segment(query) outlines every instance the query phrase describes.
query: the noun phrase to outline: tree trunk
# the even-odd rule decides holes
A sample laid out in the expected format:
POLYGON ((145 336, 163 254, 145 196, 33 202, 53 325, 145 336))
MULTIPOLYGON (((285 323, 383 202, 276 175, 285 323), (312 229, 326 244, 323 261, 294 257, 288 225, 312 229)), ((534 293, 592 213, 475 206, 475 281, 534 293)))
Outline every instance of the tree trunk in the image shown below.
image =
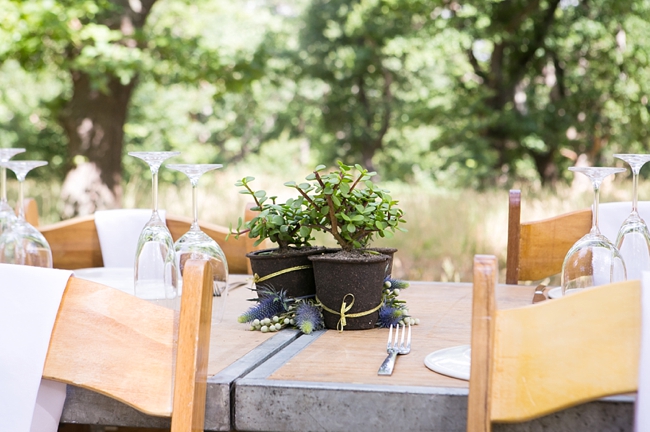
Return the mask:
POLYGON ((71 160, 79 161, 78 155, 84 156, 83 161, 74 165, 67 175, 62 188, 64 203, 63 217, 68 218, 78 215, 90 214, 99 209, 117 208, 121 206, 122 191, 121 190, 122 154, 124 133, 123 128, 126 118, 129 103, 135 84, 134 80, 123 86, 117 78, 110 77, 108 93, 103 93, 93 88, 90 78, 86 73, 73 72, 73 96, 60 115, 60 121, 69 140, 69 155, 71 160))
MULTIPOLYGON (((517 87, 526 75, 534 77, 540 75, 543 64, 535 59, 534 55, 537 50, 545 47, 545 38, 550 32, 554 23, 555 13, 561 0, 549 0, 543 9, 540 1, 521 2, 514 4, 510 2, 501 2, 495 10, 492 20, 507 31, 508 36, 495 43, 488 68, 484 70, 475 57, 471 49, 467 51, 468 59, 476 74, 484 81, 484 85, 489 91, 484 100, 485 105, 490 111, 490 115, 497 113, 502 116, 509 104, 514 104, 517 87), (524 47, 522 42, 524 32, 528 40, 524 47), (532 31, 524 29, 532 24, 532 31)), ((557 169, 554 164, 553 158, 557 150, 552 145, 548 152, 542 154, 522 148, 518 129, 498 119, 480 132, 489 143, 491 149, 496 151, 498 155, 494 169, 500 171, 504 165, 512 167, 513 157, 520 157, 520 153, 526 153, 534 159, 536 168, 543 183, 552 182, 557 176, 557 169)), ((518 114, 522 122, 526 119, 527 113, 522 110, 518 114)))
MULTIPOLYGON (((64 202, 63 217, 68 218, 79 215, 92 214, 95 210, 121 207, 122 154, 124 135, 123 127, 127 118, 129 102, 137 81, 137 77, 126 84, 121 83, 119 79, 109 73, 104 77, 106 81, 105 91, 99 90, 89 74, 76 70, 71 70, 73 94, 60 113, 59 120, 69 140, 68 152, 71 163, 62 188, 62 198, 64 202)), ((118 7, 102 15, 98 23, 105 25, 113 30, 120 30, 124 36, 120 43, 136 49, 137 44, 133 37, 135 30, 142 28, 156 0, 111 0, 118 7)))

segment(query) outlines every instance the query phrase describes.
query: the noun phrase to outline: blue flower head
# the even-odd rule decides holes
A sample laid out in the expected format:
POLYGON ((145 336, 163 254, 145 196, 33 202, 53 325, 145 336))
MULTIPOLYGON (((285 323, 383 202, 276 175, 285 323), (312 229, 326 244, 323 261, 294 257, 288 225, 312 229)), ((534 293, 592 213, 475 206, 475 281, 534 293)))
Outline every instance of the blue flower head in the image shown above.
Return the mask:
POLYGON ((274 316, 278 316, 287 312, 289 307, 289 300, 284 291, 276 292, 272 290, 265 290, 260 297, 252 300, 258 303, 242 314, 238 319, 239 323, 251 322, 257 319, 261 320, 265 318, 271 318, 274 316))
POLYGON ((392 325, 397 326, 402 319, 406 316, 405 312, 403 308, 398 306, 391 306, 384 303, 381 307, 379 311, 379 318, 377 323, 379 327, 387 328, 392 325))
POLYGON ((318 330, 324 327, 323 317, 320 308, 309 302, 300 301, 296 307, 295 316, 295 325, 303 334, 309 334, 313 331, 318 330))

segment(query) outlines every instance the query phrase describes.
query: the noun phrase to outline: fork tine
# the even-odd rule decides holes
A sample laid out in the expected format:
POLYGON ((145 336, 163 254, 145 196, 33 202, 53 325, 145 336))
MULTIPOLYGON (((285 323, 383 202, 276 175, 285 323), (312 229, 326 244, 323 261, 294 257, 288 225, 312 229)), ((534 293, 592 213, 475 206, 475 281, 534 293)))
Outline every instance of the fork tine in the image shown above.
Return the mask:
POLYGON ((402 331, 400 343, 400 348, 403 348, 404 346, 404 341, 406 330, 405 332, 406 328, 405 325, 402 325, 402 331))
POLYGON ((398 350, 399 348, 400 327, 399 325, 399 324, 395 326, 395 337, 392 349, 398 350))
POLYGON ((389 331, 389 335, 387 345, 387 349, 391 349, 392 337, 393 329, 393 325, 391 324, 389 331))
POLYGON ((408 331, 407 344, 406 348, 409 349, 410 349, 411 343, 411 325, 409 322, 408 331))

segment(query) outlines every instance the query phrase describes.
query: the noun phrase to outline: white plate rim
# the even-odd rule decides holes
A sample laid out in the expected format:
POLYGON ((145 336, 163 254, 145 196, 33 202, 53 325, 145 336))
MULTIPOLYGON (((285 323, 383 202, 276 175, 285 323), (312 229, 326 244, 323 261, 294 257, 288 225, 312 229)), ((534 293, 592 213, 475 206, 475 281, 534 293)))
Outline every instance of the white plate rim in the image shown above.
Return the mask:
POLYGON ((547 294, 548 298, 553 299, 559 298, 563 296, 562 291, 562 287, 556 287, 551 289, 550 289, 547 294))
POLYGON ((469 344, 465 344, 441 349, 433 352, 426 356, 424 362, 427 368, 435 372, 451 377, 468 381, 470 372, 470 366, 468 363, 467 367, 460 370, 443 366, 435 362, 435 357, 456 356, 461 356, 469 349, 471 349, 469 344))

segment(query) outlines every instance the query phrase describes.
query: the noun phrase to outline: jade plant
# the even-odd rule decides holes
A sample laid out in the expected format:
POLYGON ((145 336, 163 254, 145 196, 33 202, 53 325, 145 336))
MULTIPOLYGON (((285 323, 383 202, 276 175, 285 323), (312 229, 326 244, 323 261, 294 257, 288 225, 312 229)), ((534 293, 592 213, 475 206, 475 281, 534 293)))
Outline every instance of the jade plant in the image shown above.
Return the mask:
POLYGON ((349 166, 339 161, 337 170, 327 173, 322 172, 327 168, 323 165, 317 166, 313 172, 306 177, 307 182, 299 183, 289 182, 284 185, 297 189, 306 207, 304 211, 309 217, 302 220, 303 226, 329 233, 344 251, 352 251, 367 247, 375 237, 391 237, 396 230, 407 231, 399 226, 404 222, 402 210, 397 206, 398 202, 391 197, 388 191, 377 186, 371 179, 376 173, 370 172, 359 165, 349 166))
POLYGON ((310 214, 306 211, 305 200, 302 196, 287 199, 284 203, 277 203, 277 196, 268 196, 264 190, 253 190, 250 184, 255 178, 248 176, 236 182, 235 186, 242 187, 239 193, 251 196, 256 204, 251 210, 260 212, 254 218, 246 222, 239 218, 237 229, 229 231, 237 238, 241 235, 246 234, 251 238, 258 238, 253 245, 257 246, 266 239, 276 244, 279 252, 285 251, 292 247, 298 248, 307 246, 311 246, 310 241, 313 241, 310 214))

